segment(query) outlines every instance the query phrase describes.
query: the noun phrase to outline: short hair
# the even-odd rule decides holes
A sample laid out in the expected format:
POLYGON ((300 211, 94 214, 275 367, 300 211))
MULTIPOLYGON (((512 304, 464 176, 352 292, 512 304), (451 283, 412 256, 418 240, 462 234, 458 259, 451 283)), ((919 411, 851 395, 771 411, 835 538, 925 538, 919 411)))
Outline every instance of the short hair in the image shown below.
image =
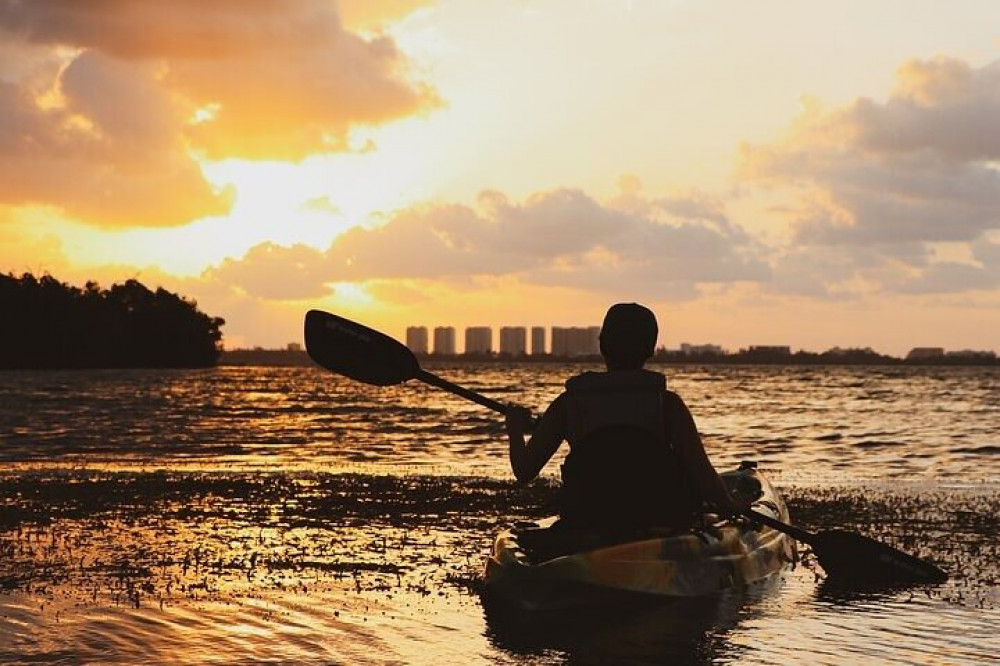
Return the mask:
POLYGON ((655 315, 650 309, 636 303, 619 303, 610 307, 604 319, 600 334, 600 349, 603 356, 608 360, 630 367, 641 367, 645 361, 653 356, 658 335, 658 327, 655 315))

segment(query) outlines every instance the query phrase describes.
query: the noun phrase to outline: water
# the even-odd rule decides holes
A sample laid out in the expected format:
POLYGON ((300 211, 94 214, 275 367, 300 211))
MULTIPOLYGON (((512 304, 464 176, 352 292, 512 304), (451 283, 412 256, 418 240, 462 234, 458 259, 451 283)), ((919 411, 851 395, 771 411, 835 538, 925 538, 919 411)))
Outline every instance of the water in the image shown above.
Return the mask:
MULTIPOLYGON (((953 577, 943 586, 873 593, 830 590, 810 559, 765 584, 715 598, 531 628, 485 614, 479 595, 479 573, 493 534, 510 519, 542 516, 551 509, 555 483, 550 477, 522 489, 510 484, 501 420, 479 406, 419 384, 381 389, 359 385, 311 368, 223 368, 195 371, 2 372, 0 380, 0 663, 203 663, 224 662, 460 664, 664 663, 986 663, 999 654, 1000 552, 1000 373, 991 368, 669 367, 668 382, 692 408, 712 459, 720 470, 754 458, 787 497, 795 521, 814 529, 846 526, 940 563, 953 577)), ((565 378, 581 367, 555 365, 431 366, 440 375, 501 400, 539 407, 557 395, 565 378)))

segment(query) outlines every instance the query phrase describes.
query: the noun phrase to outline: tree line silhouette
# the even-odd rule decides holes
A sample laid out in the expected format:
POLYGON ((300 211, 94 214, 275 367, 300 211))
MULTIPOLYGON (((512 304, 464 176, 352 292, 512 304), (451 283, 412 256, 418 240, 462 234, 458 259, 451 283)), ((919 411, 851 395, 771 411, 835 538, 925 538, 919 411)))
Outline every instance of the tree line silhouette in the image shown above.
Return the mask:
POLYGON ((161 288, 152 291, 134 278, 105 290, 91 280, 81 289, 62 282, 47 274, 39 278, 26 272, 20 277, 10 274, 0 274, 0 311, 4 314, 0 334, 0 368, 49 368, 208 367, 217 362, 221 349, 223 319, 202 313, 195 302, 161 288))

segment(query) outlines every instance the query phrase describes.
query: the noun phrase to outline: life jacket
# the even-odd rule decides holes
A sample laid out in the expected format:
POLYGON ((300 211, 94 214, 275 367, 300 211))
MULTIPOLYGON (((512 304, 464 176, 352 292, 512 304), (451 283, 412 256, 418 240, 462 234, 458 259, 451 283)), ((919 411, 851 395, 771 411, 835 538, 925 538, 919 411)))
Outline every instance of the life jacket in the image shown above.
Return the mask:
POLYGON ((641 369, 627 371, 589 372, 573 377, 566 383, 567 435, 571 448, 562 467, 563 488, 560 514, 566 522, 600 527, 627 528, 652 525, 678 527, 689 525, 697 503, 668 438, 664 415, 665 377, 659 373, 641 369))

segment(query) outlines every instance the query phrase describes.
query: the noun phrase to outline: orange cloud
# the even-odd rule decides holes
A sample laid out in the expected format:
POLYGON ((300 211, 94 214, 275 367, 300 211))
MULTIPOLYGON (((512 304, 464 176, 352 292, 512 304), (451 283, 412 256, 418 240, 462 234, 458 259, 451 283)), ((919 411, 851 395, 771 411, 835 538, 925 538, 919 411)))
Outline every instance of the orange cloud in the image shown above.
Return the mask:
POLYGON ((186 97, 212 109, 206 120, 186 128, 187 136, 212 159, 233 158, 298 160, 312 154, 345 150, 351 128, 398 119, 437 105, 438 99, 427 85, 408 85, 395 75, 406 70, 405 61, 392 40, 383 36, 366 41, 350 33, 331 30, 330 36, 317 44, 276 52, 267 49, 241 57, 206 60, 179 60, 171 64, 167 78, 172 87, 186 97))
POLYGON ((268 243, 257 246, 240 259, 229 260, 205 273, 211 279, 240 287, 245 292, 292 300, 315 297, 328 293, 327 284, 338 282, 396 281, 463 282, 474 278, 511 277, 528 284, 602 291, 626 287, 638 292, 669 293, 679 298, 692 298, 701 283, 731 283, 766 279, 769 270, 757 255, 757 244, 716 208, 708 207, 700 200, 686 202, 680 197, 647 202, 641 214, 602 204, 578 190, 557 190, 535 194, 519 204, 494 191, 482 194, 479 209, 450 203, 403 210, 385 224, 375 228, 354 228, 339 236, 325 252, 303 246, 283 247, 268 243))
POLYGON ((329 279, 329 272, 325 258, 319 251, 304 245, 285 247, 270 243, 263 243, 253 248, 240 260, 227 259, 219 267, 207 269, 204 276, 208 280, 237 286, 244 292, 259 298, 277 300, 290 299, 317 298, 330 292, 325 284, 329 279))
POLYGON ((165 226, 181 224, 206 215, 226 213, 232 202, 231 191, 216 192, 204 179, 199 166, 187 153, 173 102, 158 84, 153 65, 122 62, 94 52, 84 52, 60 72, 60 104, 45 109, 24 86, 0 82, 0 201, 9 205, 47 204, 60 208, 70 217, 99 226, 165 226))
POLYGON ((86 49, 96 49, 122 59, 163 58, 212 59, 248 55, 267 50, 276 54, 326 44, 344 33, 343 25, 355 27, 399 18, 431 0, 348 0, 339 4, 330 0, 173 0, 167 2, 148 2, 144 0, 104 0, 92 1, 70 0, 0 0, 0 26, 33 42, 52 45, 71 45, 86 49))
POLYGON ((44 0, 21 2, 0 0, 0 160, 0 204, 44 204, 61 208, 67 216, 99 226, 167 226, 229 211, 233 193, 216 191, 205 181, 192 150, 211 159, 237 158, 299 160, 313 154, 346 149, 351 128, 403 118, 439 104, 430 86, 408 80, 408 61, 388 36, 364 38, 343 28, 335 5, 327 0, 175 0, 171 2, 44 0))

